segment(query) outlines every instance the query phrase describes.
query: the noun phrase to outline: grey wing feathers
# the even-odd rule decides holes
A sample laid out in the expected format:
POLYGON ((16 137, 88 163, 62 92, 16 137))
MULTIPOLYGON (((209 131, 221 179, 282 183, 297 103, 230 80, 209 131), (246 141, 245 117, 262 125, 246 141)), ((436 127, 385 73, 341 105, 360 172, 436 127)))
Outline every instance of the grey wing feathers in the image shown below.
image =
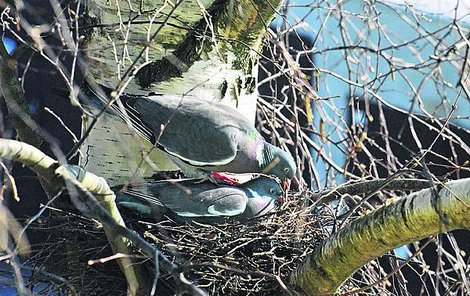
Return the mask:
POLYGON ((193 98, 178 98, 171 100, 167 97, 157 97, 135 101, 134 106, 139 113, 142 121, 153 129, 155 140, 160 145, 169 153, 192 165, 201 166, 214 166, 227 164, 235 158, 237 151, 237 140, 241 137, 251 128, 247 120, 237 112, 229 112, 220 104, 216 104, 193 98), (159 103, 155 105, 152 100, 159 103))
MULTIPOLYGON (((249 121, 241 114, 233 109, 222 104, 200 99, 190 96, 157 95, 148 97, 123 95, 111 108, 120 117, 144 139, 155 144, 167 152, 192 165, 199 166, 218 166, 227 164, 235 158, 238 147, 238 140, 244 137, 247 132, 254 130, 249 121)), ((108 101, 100 95, 94 93, 104 104, 108 101)))
MULTIPOLYGON (((144 125, 139 117, 139 113, 126 102, 131 101, 136 99, 139 97, 129 97, 123 94, 122 99, 118 99, 115 103, 111 105, 109 113, 117 115, 126 122, 128 126, 135 130, 136 133, 149 142, 150 142, 153 134, 151 130, 144 125)), ((96 91, 90 88, 88 90, 92 96, 89 97, 90 103, 100 109, 105 107, 109 100, 108 95, 104 94, 111 91, 108 89, 104 89, 101 91, 96 91)))
POLYGON ((150 205, 158 207, 164 207, 164 205, 158 198, 147 192, 142 192, 138 190, 133 189, 129 189, 123 192, 123 193, 128 195, 132 197, 133 198, 137 198, 137 199, 149 204, 150 205))
POLYGON ((186 194, 180 189, 173 186, 166 188, 160 192, 158 197, 161 203, 174 212, 181 216, 187 217, 216 216, 234 216, 243 213, 245 210, 248 198, 245 193, 241 189, 230 187, 218 187, 212 184, 196 184, 193 186, 186 186, 191 192, 191 194, 186 194))
POLYGON ((241 214, 245 211, 248 198, 243 190, 235 187, 220 187, 211 183, 206 183, 198 184, 181 182, 178 186, 163 183, 159 184, 153 184, 148 187, 146 192, 142 192, 141 188, 132 189, 124 192, 147 203, 152 207, 166 207, 180 216, 185 217, 204 217, 233 216, 241 214), (191 194, 186 193, 189 190, 191 194))

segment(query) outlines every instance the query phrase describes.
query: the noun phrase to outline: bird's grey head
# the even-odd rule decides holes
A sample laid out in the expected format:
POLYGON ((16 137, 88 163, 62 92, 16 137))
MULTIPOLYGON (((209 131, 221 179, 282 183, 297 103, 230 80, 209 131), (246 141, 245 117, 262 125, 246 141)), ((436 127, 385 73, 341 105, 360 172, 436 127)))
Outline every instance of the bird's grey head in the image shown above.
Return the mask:
POLYGON ((276 205, 282 202, 283 200, 284 193, 279 183, 276 179, 264 176, 261 176, 243 184, 242 186, 247 192, 248 198, 247 207, 244 214, 248 216, 257 216, 265 214, 269 212, 274 209, 276 205))
POLYGON ((296 169, 296 165, 294 159, 290 153, 268 143, 265 143, 262 152, 262 173, 269 175, 274 175, 278 177, 283 181, 293 179, 295 175, 296 169))

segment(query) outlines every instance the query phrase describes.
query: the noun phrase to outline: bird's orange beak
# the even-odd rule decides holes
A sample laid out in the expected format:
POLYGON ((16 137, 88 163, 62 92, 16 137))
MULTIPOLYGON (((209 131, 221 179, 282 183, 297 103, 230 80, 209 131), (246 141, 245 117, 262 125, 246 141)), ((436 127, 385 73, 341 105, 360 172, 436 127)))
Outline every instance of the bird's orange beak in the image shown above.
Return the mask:
POLYGON ((282 183, 282 188, 284 192, 284 194, 282 198, 283 203, 284 202, 286 201, 288 196, 288 192, 290 188, 291 182, 289 179, 284 179, 282 183))
POLYGON ((288 193, 286 192, 290 189, 291 181, 288 179, 284 179, 282 183, 282 188, 284 191, 284 192, 288 193))

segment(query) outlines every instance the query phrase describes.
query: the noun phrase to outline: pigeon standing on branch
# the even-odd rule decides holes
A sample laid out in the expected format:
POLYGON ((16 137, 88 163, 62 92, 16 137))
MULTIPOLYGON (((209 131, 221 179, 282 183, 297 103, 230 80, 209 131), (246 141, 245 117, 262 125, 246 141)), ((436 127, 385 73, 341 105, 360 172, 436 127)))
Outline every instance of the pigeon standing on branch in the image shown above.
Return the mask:
MULTIPOLYGON (((259 173, 278 176, 283 182, 283 187, 288 188, 291 180, 295 174, 296 167, 295 162, 291 154, 265 141, 261 135, 244 116, 236 110, 221 103, 205 100, 191 96, 154 95, 146 96, 121 95, 117 102, 112 105, 112 109, 134 130, 144 139, 170 155, 172 160, 187 174, 193 176, 197 172, 259 173)), ((106 100, 102 96, 98 96, 103 104, 106 100)))

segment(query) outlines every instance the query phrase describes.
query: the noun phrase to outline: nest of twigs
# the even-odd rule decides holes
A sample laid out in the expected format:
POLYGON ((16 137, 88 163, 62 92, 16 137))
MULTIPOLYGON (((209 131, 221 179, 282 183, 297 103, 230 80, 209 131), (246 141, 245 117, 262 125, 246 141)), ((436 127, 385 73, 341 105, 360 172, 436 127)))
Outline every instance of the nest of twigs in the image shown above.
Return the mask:
MULTIPOLYGON (((135 230, 154 245, 181 268, 187 278, 212 295, 266 295, 281 294, 288 282, 289 275, 327 234, 328 224, 334 220, 311 205, 310 192, 291 194, 288 201, 277 211, 265 216, 245 221, 228 221, 222 224, 188 223, 178 224, 169 219, 154 221, 142 218, 131 212, 123 212, 127 225, 135 230)), ((113 295, 125 295, 126 289, 125 280, 114 260, 88 265, 89 260, 106 258, 112 254, 104 234, 98 223, 84 217, 63 211, 51 210, 51 216, 37 224, 31 230, 41 233, 42 238, 47 237, 47 242, 35 246, 35 255, 29 259, 42 276, 35 281, 48 283, 48 290, 61 291, 69 295, 75 293, 83 295, 108 295, 112 291, 113 295)), ((171 295, 175 293, 174 283, 170 275, 161 273, 158 282, 157 295, 171 295)), ((151 274, 155 272, 153 263, 148 260, 144 260, 151 274)))

